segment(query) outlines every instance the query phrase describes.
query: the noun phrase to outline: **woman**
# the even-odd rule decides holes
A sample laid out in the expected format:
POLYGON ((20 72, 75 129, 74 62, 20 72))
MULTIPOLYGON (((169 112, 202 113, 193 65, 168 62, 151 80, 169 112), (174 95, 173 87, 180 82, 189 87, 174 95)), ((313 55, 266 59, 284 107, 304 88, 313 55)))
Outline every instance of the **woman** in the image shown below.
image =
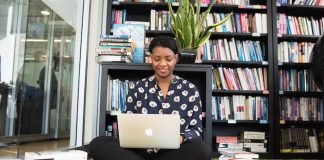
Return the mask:
POLYGON ((152 159, 165 160, 211 160, 211 151, 201 139, 202 127, 202 108, 199 93, 195 85, 184 79, 173 74, 174 69, 178 58, 178 48, 174 38, 166 36, 158 36, 153 39, 150 44, 149 49, 152 62, 152 68, 156 71, 154 75, 131 84, 130 85, 126 102, 126 113, 159 114, 179 114, 181 119, 180 130, 180 148, 172 150, 162 149, 127 149, 119 147, 118 140, 111 137, 99 137, 93 140, 90 144, 90 151, 94 158, 95 159, 112 159, 117 160, 130 159, 135 160, 152 159))

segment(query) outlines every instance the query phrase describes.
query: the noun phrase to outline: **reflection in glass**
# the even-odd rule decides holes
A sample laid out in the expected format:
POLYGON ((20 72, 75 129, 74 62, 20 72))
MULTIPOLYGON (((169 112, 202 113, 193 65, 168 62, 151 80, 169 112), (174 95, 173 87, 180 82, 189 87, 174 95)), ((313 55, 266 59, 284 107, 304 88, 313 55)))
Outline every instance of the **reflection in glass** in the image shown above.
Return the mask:
MULTIPOLYGON (((62 148, 67 148, 68 146, 70 131, 71 108, 73 72, 73 64, 76 29, 72 26, 52 8, 48 6, 41 0, 28 0, 19 4, 9 1, 5 3, 0 1, 0 12, 9 13, 10 7, 17 5, 20 10, 13 8, 11 14, 7 14, 6 20, 0 19, 0 61, 10 62, 12 65, 5 65, 1 64, 1 71, 6 70, 7 74, 1 73, 0 83, 0 146, 2 150, 23 155, 25 151, 41 151, 41 149, 50 149, 42 147, 32 150, 32 147, 24 147, 24 145, 33 143, 49 139, 59 139, 62 148), (19 17, 13 13, 20 14, 21 26, 20 33, 15 33, 15 27, 19 26, 7 20, 11 17, 19 17), (3 40, 15 34, 20 34, 19 44, 14 40, 10 41, 11 45, 4 46, 3 40), (11 50, 7 54, 12 53, 11 58, 2 59, 5 50, 11 50), (11 148, 12 144, 16 145, 17 142, 22 144, 19 151, 11 148), (4 24, 10 28, 8 32, 2 29, 4 24)), ((5 152, 0 152, 0 158, 9 156, 5 152)), ((13 19, 19 22, 19 18, 13 19)), ((60 149, 53 147, 54 150, 60 149)))

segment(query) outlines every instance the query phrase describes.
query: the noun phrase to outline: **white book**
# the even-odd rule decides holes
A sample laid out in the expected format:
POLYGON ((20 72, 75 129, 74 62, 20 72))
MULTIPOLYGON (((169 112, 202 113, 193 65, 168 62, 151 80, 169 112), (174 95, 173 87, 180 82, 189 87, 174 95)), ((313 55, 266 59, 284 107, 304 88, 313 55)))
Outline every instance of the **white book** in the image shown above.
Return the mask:
POLYGON ((162 29, 162 24, 163 26, 162 21, 162 11, 158 11, 158 15, 157 13, 158 19, 158 30, 161 31, 162 29))
POLYGON ((225 97, 221 97, 220 104, 219 103, 221 115, 221 120, 227 119, 225 112, 225 99, 224 101, 225 97))
POLYGON ((210 50, 211 46, 210 48, 211 44, 211 41, 209 40, 205 43, 206 51, 205 49, 206 53, 203 54, 207 54, 208 60, 209 60, 213 59, 211 57, 211 48, 210 50))
POLYGON ((263 33, 262 28, 262 24, 263 26, 262 21, 263 23, 261 13, 255 13, 255 17, 253 18, 255 18, 256 28, 256 33, 263 33))
POLYGON ((256 68, 254 68, 252 69, 253 75, 253 77, 255 81, 256 86, 256 90, 262 90, 260 85, 260 81, 258 73, 256 68))
POLYGON ((243 136, 242 134, 241 138, 246 139, 260 139, 264 140, 265 138, 265 132, 253 131, 244 131, 242 132, 243 136))
POLYGON ((289 46, 287 41, 284 41, 283 44, 283 61, 281 62, 289 62, 289 52, 290 44, 289 46))
POLYGON ((255 153, 245 151, 239 150, 229 150, 231 149, 225 150, 226 149, 222 150, 219 152, 223 155, 229 156, 235 158, 259 158, 259 155, 255 153))
POLYGON ((241 120, 241 119, 239 111, 239 101, 238 103, 239 99, 239 96, 234 95, 233 98, 233 107, 234 119, 237 120, 241 120))
POLYGON ((226 96, 224 97, 224 101, 225 115, 226 119, 228 120, 231 113, 230 110, 230 100, 228 96, 226 96))
POLYGON ((217 120, 217 116, 216 105, 215 98, 213 95, 211 103, 212 109, 212 118, 215 120, 217 120))
POLYGON ((255 148, 257 147, 260 148, 258 147, 262 148, 266 147, 267 143, 255 143, 251 142, 253 143, 244 143, 243 146, 245 148, 255 148))
POLYGON ((224 41, 221 39, 216 40, 218 41, 219 50, 220 54, 220 58, 221 56, 220 60, 228 60, 227 57, 226 53, 225 52, 225 48, 224 41))
POLYGON ((246 114, 246 107, 244 101, 245 103, 245 96, 240 96, 240 102, 239 100, 240 106, 241 107, 242 107, 240 110, 240 116, 242 120, 246 120, 247 119, 246 114))
MULTIPOLYGON (((308 33, 308 35, 319 35, 318 31, 317 33, 316 30, 316 26, 312 26, 312 22, 311 22, 310 18, 306 17, 308 18, 304 17, 303 17, 306 21, 307 26, 306 30, 308 33), (316 32, 313 32, 313 28, 314 30, 316 32)), ((303 27, 302 25, 301 27, 303 27)))
POLYGON ((111 55, 99 55, 101 56, 96 56, 96 60, 98 63, 107 62, 123 62, 130 63, 132 62, 132 58, 129 56, 111 55))
POLYGON ((233 61, 238 61, 239 59, 238 58, 236 46, 234 37, 233 39, 232 37, 231 40, 229 42, 230 51, 231 55, 233 61))
POLYGON ((249 89, 246 79, 242 70, 242 68, 237 68, 237 72, 239 77, 240 83, 243 90, 249 90, 249 89))
MULTIPOLYGON (((207 26, 209 26, 213 24, 213 20, 212 13, 209 13, 207 16, 206 20, 207 24, 207 26)), ((214 28, 209 31, 213 32, 215 31, 215 30, 214 28)))
POLYGON ((242 42, 243 44, 243 50, 246 62, 247 61, 251 61, 250 55, 249 54, 249 50, 248 41, 244 41, 242 42))
POLYGON ((252 147, 254 148, 250 148, 251 153, 252 152, 259 153, 263 153, 267 152, 267 148, 261 147, 252 147))
POLYGON ((217 68, 219 72, 220 79, 221 81, 222 87, 224 90, 228 90, 227 84, 225 79, 224 76, 223 70, 222 67, 217 67, 217 68))
POLYGON ((155 21, 156 11, 153 9, 151 9, 150 20, 150 30, 155 30, 155 24, 156 22, 155 21))
POLYGON ((230 61, 234 59, 231 57, 230 47, 229 49, 228 39, 227 41, 227 39, 223 39, 224 42, 225 52, 227 59, 228 60, 230 61))
POLYGON ((107 97, 106 101, 107 99, 106 104, 106 111, 111 111, 111 94, 112 86, 112 82, 111 78, 112 79, 110 75, 108 73, 107 80, 107 91, 106 95, 107 93, 107 97))
POLYGON ((252 107, 253 109, 252 104, 252 96, 250 96, 246 99, 247 103, 247 107, 249 108, 248 111, 248 120, 253 120, 253 111, 252 107))
POLYGON ((267 26, 267 14, 261 14, 262 18, 262 33, 267 33, 268 32, 267 29, 268 31, 267 26))
POLYGON ((261 90, 264 90, 265 86, 264 88, 264 82, 262 68, 257 68, 258 72, 259 79, 260 83, 261 90))
MULTIPOLYGON (((228 32, 233 32, 233 26, 231 18, 233 18, 233 16, 231 16, 225 23, 227 33, 228 32)), ((225 15, 225 16, 226 17, 228 14, 225 15)))
POLYGON ((277 47, 278 57, 277 55, 278 59, 278 62, 282 62, 282 55, 283 57, 282 51, 283 47, 282 49, 282 44, 284 43, 281 42, 279 43, 278 44, 278 49, 277 47))

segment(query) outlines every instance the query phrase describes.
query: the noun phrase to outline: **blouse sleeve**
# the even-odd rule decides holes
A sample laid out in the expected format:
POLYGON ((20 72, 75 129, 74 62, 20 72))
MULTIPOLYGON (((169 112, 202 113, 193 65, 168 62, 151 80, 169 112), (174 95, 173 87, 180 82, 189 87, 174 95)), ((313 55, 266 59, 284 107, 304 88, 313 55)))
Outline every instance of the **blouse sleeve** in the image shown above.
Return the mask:
POLYGON ((192 108, 190 112, 192 112, 192 115, 189 124, 188 128, 186 129, 182 135, 184 136, 184 140, 195 138, 199 138, 201 136, 202 130, 202 108, 201 99, 197 87, 192 84, 190 84, 189 87, 189 99, 188 106, 192 106, 192 108))
POLYGON ((129 114, 134 113, 136 113, 136 109, 137 93, 136 86, 134 82, 129 82, 129 85, 128 92, 126 97, 125 110, 124 112, 129 114))

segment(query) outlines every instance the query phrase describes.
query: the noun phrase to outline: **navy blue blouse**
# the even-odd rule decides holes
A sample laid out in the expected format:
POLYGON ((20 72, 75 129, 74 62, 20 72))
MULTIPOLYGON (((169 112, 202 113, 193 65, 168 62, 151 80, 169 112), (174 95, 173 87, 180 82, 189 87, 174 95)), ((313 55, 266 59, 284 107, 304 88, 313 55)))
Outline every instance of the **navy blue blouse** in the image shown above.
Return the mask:
POLYGON ((129 88, 125 106, 126 113, 157 114, 180 114, 180 133, 184 138, 184 140, 189 139, 200 137, 202 130, 202 108, 201 101, 198 90, 195 85, 184 79, 178 76, 177 76, 172 80, 167 93, 166 98, 163 97, 163 93, 158 85, 156 79, 154 74, 153 76, 134 82, 129 82, 129 88))

